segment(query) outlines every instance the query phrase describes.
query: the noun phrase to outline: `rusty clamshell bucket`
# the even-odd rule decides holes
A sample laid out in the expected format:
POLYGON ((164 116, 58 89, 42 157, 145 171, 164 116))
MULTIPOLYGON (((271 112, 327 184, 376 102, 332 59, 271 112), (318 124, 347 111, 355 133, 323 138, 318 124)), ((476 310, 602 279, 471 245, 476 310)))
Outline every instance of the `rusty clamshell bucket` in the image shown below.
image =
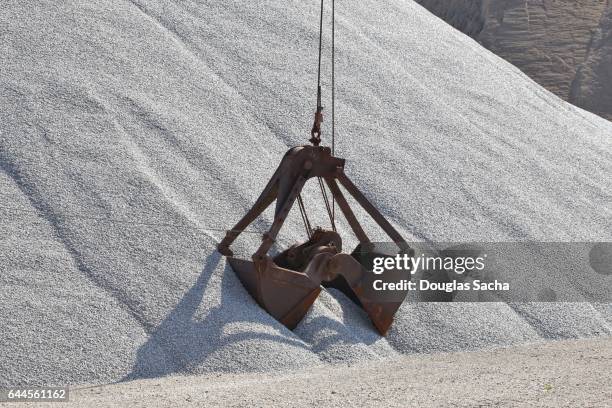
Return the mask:
POLYGON ((393 281, 410 280, 410 273, 406 271, 394 271, 376 276, 368 269, 368 260, 376 251, 364 251, 371 243, 355 216, 338 185, 340 183, 386 233, 403 253, 412 251, 401 236, 356 187, 344 173, 344 160, 331 155, 331 148, 318 146, 300 146, 288 150, 276 171, 253 206, 218 245, 219 252, 228 257, 228 261, 246 289, 262 308, 291 330, 300 322, 320 293, 321 285, 338 289, 364 309, 379 332, 384 336, 393 322, 393 317, 406 295, 405 291, 395 291, 392 295, 372 289, 374 280, 393 281), (333 231, 319 228, 308 231, 309 239, 300 245, 295 245, 272 258, 268 253, 291 209, 296 199, 303 210, 300 193, 306 181, 315 177, 319 178, 322 190, 324 181, 360 244, 351 255, 342 252, 342 241, 336 230, 332 219, 333 231), (239 259, 233 256, 230 246, 245 228, 276 200, 274 220, 270 228, 263 236, 261 245, 250 260, 239 259))

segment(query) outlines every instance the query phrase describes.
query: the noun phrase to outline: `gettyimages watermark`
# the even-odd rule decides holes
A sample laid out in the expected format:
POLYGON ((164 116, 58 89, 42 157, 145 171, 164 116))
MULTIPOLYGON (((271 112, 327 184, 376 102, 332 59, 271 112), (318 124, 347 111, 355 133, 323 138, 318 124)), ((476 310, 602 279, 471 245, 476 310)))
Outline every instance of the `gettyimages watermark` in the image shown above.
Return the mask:
POLYGON ((612 243, 495 242, 463 243, 409 243, 410 250, 401 250, 391 242, 361 244, 353 253, 367 271, 363 286, 366 293, 389 302, 401 300, 406 294, 409 301, 458 302, 490 301, 521 302, 612 302, 612 243))
MULTIPOLYGON (((448 274, 462 275, 462 274, 485 271, 487 254, 475 257, 469 256, 458 256, 454 257, 441 255, 435 256, 422 254, 418 255, 404 253, 393 256, 383 255, 373 256, 371 273, 378 275, 382 275, 386 272, 392 271, 404 271, 414 275, 421 271, 443 271, 448 274)), ((431 281, 425 278, 415 281, 404 279, 397 282, 387 282, 382 278, 374 280, 372 284, 375 291, 392 290, 441 290, 447 292, 459 290, 509 290, 509 282, 491 282, 483 281, 476 279, 470 282, 459 282, 455 280, 447 282, 431 281)))

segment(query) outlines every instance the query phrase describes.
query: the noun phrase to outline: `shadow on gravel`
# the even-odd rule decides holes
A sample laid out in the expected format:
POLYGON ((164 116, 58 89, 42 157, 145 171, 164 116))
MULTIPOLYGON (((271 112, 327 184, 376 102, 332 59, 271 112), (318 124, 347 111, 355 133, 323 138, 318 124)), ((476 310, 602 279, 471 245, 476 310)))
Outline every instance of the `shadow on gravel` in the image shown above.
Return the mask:
MULTIPOLYGON (((191 288, 153 332, 149 334, 148 340, 139 348, 132 372, 119 381, 158 377, 176 373, 189 373, 213 371, 200 366, 214 353, 231 344, 247 340, 272 341, 305 349, 309 348, 297 338, 293 339, 285 335, 248 330, 249 322, 258 325, 268 323, 265 312, 257 306, 248 293, 242 286, 229 265, 225 267, 222 278, 220 299, 216 299, 217 290, 206 291, 211 278, 222 257, 217 251, 207 257, 201 274, 191 288), (219 305, 209 309, 197 316, 197 310, 208 301, 219 305), (232 323, 240 323, 237 328, 243 330, 236 333, 229 333, 223 329, 232 323)), ((219 367, 218 371, 237 371, 238 368, 247 369, 237 361, 235 367, 231 367, 227 352, 214 357, 213 365, 219 367)), ((279 324, 280 330, 292 334, 285 328, 279 324)), ((268 316, 273 325, 274 320, 268 316)))

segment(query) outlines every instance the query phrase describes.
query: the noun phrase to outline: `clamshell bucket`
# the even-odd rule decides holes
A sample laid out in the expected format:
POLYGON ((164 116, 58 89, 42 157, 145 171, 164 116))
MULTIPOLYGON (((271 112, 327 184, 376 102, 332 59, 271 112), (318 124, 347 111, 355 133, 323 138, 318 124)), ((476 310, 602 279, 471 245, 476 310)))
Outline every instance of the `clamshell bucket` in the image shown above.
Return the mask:
POLYGON ((375 255, 375 251, 364 251, 373 245, 358 221, 339 187, 338 181, 385 232, 402 252, 412 251, 402 237, 357 188, 344 173, 344 160, 331 155, 329 147, 313 146, 300 146, 288 150, 276 171, 255 204, 218 245, 219 252, 228 257, 228 261, 246 289, 261 307, 291 330, 300 322, 320 293, 322 285, 339 289, 365 310, 379 332, 385 335, 392 323, 393 317, 406 295, 405 291, 379 291, 374 289, 374 281, 389 282, 406 281, 410 279, 409 271, 389 271, 382 275, 376 275, 371 271, 368 258, 375 255), (293 205, 297 200, 303 212, 304 206, 299 195, 306 181, 314 177, 318 178, 328 211, 329 205, 324 184, 329 188, 333 197, 360 244, 351 255, 342 253, 342 240, 335 230, 334 218, 330 215, 333 230, 307 229, 310 239, 299 245, 295 245, 272 258, 268 253, 293 205), (274 220, 268 232, 263 234, 262 243, 250 260, 239 259, 233 256, 230 246, 240 233, 262 213, 273 201, 276 201, 274 220))

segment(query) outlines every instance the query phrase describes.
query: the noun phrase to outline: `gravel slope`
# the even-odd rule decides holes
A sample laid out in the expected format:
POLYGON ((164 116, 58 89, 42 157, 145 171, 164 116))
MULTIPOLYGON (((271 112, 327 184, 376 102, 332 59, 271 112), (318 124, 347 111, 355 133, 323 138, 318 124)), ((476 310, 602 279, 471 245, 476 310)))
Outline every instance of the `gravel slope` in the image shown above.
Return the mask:
MULTIPOLYGON (((0 7, 0 157, 2 249, 0 267, 0 351, 0 385, 88 383, 183 373, 270 371, 304 368, 330 362, 376 359, 404 353, 482 348, 548 338, 572 338, 610 333, 610 309, 586 304, 559 305, 554 316, 546 305, 466 304, 458 305, 404 304, 387 340, 376 336, 363 315, 337 293, 324 294, 295 333, 287 330, 255 305, 213 246, 254 201, 287 147, 305 142, 312 115, 318 11, 316 1, 289 5, 281 1, 232 2, 174 1, 53 1, 7 0, 0 7)), ((610 240, 612 236, 612 124, 561 101, 507 63, 412 3, 396 0, 384 5, 371 1, 338 5, 338 153, 348 159, 347 173, 409 239, 456 241, 545 239, 550 240, 610 240)), ((293 213, 278 241, 284 246, 303 236, 298 217, 293 213)), ((236 246, 245 255, 258 243, 256 235, 236 246)), ((304 195, 314 209, 316 190, 304 195)), ((311 218, 325 221, 322 207, 311 218)), ((254 229, 261 229, 270 222, 270 214, 254 229)))

